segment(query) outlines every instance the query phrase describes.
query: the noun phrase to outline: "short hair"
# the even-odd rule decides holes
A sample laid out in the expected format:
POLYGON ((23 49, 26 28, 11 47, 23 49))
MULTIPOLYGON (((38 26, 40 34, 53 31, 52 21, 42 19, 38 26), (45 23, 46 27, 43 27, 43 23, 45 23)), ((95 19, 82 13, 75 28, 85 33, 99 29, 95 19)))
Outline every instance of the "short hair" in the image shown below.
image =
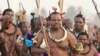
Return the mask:
POLYGON ((74 20, 78 17, 82 18, 82 19, 85 23, 85 19, 82 14, 77 14, 79 15, 76 15, 74 20))
POLYGON ((51 16, 54 14, 57 14, 62 15, 58 12, 53 12, 49 15, 48 20, 51 20, 51 16))
POLYGON ((80 35, 86 35, 89 40, 89 37, 87 33, 85 32, 81 32, 80 34, 79 32, 78 39, 80 35))
POLYGON ((13 10, 8 8, 9 9, 5 9, 3 12, 3 16, 9 11, 13 12, 13 10))

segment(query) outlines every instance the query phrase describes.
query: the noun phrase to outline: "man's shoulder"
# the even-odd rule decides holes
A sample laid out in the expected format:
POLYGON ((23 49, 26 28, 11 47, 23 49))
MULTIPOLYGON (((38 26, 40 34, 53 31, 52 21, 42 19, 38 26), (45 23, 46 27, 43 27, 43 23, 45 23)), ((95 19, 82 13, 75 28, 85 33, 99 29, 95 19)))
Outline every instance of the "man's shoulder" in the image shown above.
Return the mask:
POLYGON ((68 30, 67 29, 67 34, 69 38, 75 38, 74 34, 68 30))

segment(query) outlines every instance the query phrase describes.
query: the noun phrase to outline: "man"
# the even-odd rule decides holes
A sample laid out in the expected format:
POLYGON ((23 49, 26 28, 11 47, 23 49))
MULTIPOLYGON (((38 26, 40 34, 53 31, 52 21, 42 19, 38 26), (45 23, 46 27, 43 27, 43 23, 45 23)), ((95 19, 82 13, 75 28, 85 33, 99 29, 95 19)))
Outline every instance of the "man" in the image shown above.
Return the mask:
POLYGON ((90 44, 89 39, 89 37, 87 33, 85 32, 81 32, 78 36, 78 41, 82 43, 83 45, 83 51, 78 54, 72 56, 98 56, 98 52, 97 51, 94 47, 94 46, 90 44))
POLYGON ((77 42, 73 34, 72 34, 62 26, 62 22, 63 18, 62 20, 60 13, 56 12, 52 12, 54 13, 51 13, 49 17, 50 23, 50 27, 47 31, 46 29, 46 33, 45 36, 46 34, 46 39, 45 39, 43 33, 44 32, 40 32, 37 37, 36 39, 37 41, 36 45, 32 48, 32 50, 33 56, 41 56, 41 54, 46 53, 50 52, 48 53, 52 56, 68 56, 67 47, 70 45, 73 49, 74 47, 77 43, 77 42), (48 41, 44 41, 46 40, 47 40, 48 41))
POLYGON ((20 50, 21 52, 20 52, 20 56, 27 56, 30 55, 32 53, 30 52, 31 51, 31 46, 33 46, 32 38, 35 37, 31 34, 31 27, 30 24, 28 22, 21 22, 18 26, 20 29, 22 33, 22 36, 18 37, 17 42, 20 48, 20 50), (27 41, 29 41, 27 42, 27 41), (28 44, 27 44, 28 43, 28 44))
POLYGON ((80 14, 78 14, 75 18, 74 20, 75 24, 74 23, 74 28, 73 32, 76 37, 77 37, 80 32, 86 32, 86 30, 84 28, 85 22, 85 18, 80 14))
POLYGON ((17 43, 16 45, 16 40, 19 35, 21 35, 21 33, 19 29, 12 23, 12 18, 14 13, 13 12, 11 9, 5 9, 3 13, 2 22, 2 30, 0 32, 0 50, 2 54, 0 55, 3 56, 17 56, 19 51, 18 50, 17 43))
POLYGON ((90 42, 92 43, 94 39, 93 32, 89 31, 91 30, 86 30, 90 28, 91 27, 85 28, 84 29, 85 25, 85 17, 84 19, 83 15, 79 14, 75 17, 74 22, 75 22, 74 26, 73 33, 76 37, 77 39, 78 34, 81 32, 86 32, 89 36, 90 42))
POLYGON ((3 16, 8 15, 10 18, 10 22, 14 21, 13 20, 14 13, 12 9, 5 9, 3 13, 3 16))

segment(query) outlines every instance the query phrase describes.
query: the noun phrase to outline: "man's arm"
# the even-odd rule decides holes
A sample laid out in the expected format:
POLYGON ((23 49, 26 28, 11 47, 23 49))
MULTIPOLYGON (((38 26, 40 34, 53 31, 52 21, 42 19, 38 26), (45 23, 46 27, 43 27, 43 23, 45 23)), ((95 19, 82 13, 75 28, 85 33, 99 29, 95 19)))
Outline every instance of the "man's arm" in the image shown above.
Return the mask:
POLYGON ((68 32, 67 36, 68 34, 67 38, 68 37, 69 44, 72 48, 73 47, 77 44, 77 40, 75 36, 70 32, 68 30, 68 32))
POLYGON ((43 39, 43 34, 41 33, 40 32, 36 38, 37 43, 32 47, 32 52, 36 54, 36 53, 39 54, 45 53, 47 51, 45 49, 41 48, 40 47, 41 44, 43 39))
POLYGON ((98 52, 94 46, 91 46, 93 50, 92 51, 94 52, 94 56, 98 56, 98 52))
POLYGON ((22 33, 20 29, 19 28, 15 29, 17 30, 16 33, 16 38, 22 35, 22 33))

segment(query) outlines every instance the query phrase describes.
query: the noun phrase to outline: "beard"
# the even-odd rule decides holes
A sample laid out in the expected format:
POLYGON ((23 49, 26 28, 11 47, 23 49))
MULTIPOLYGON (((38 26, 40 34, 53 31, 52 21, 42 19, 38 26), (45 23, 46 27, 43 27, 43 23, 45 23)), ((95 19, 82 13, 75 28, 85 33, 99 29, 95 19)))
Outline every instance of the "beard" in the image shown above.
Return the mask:
POLYGON ((56 25, 52 25, 51 28, 56 31, 57 30, 62 27, 61 26, 60 24, 54 24, 56 25))
POLYGON ((77 28, 76 26, 75 30, 78 32, 83 31, 83 27, 77 28))

